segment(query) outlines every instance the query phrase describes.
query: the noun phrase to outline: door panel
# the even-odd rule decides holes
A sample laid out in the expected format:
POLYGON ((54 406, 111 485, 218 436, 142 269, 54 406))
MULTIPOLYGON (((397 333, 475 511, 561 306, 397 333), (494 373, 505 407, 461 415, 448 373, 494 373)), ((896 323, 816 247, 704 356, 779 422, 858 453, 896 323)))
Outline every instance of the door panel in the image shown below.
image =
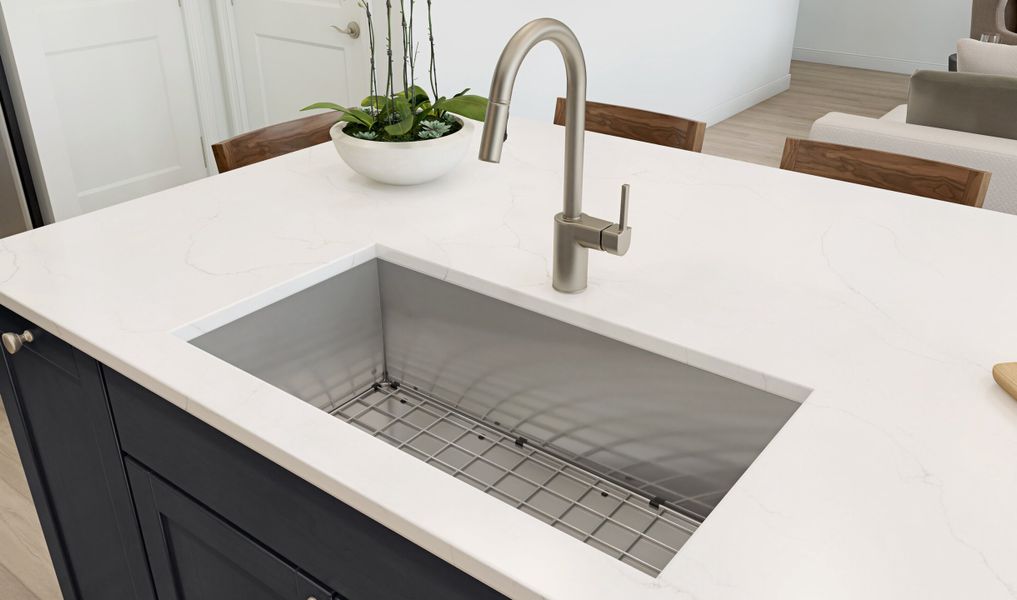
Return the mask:
MULTIPOLYGON (((265 545, 341 596, 355 600, 507 600, 502 595, 391 530, 115 372, 105 368, 105 377, 124 453, 250 537, 265 545)), ((133 486, 136 500, 140 490, 133 486)))
POLYGON ((304 116, 298 109, 314 102, 331 101, 346 105, 359 103, 360 99, 368 94, 369 47, 363 10, 353 0, 246 0, 236 3, 234 11, 244 96, 250 129, 254 129, 304 116), (332 24, 344 29, 352 20, 358 22, 364 30, 359 40, 333 30, 332 24))
POLYGON ((0 361, 0 391, 64 597, 68 600, 103 600, 110 599, 155 600, 127 482, 127 477, 115 432, 98 363, 48 333, 38 328, 0 307, 0 332, 32 331, 36 339, 11 356, 5 353, 0 361))
POLYGON ((174 0, 8 0, 4 8, 30 128, 42 168, 52 218, 56 220, 95 210, 199 178, 207 174, 191 70, 180 8, 174 0))
POLYGON ((209 511, 136 463, 129 461, 128 468, 147 549, 160 599, 184 600, 332 600, 333 594, 209 511))

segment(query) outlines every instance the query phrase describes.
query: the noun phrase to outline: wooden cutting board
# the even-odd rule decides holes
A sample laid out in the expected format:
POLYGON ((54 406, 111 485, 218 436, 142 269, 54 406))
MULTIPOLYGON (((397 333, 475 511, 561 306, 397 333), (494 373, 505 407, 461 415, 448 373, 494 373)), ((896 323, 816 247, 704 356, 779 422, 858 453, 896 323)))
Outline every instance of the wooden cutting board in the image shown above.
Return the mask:
POLYGON ((996 382, 1013 397, 1017 400, 1017 363, 998 364, 993 370, 993 375, 996 382))

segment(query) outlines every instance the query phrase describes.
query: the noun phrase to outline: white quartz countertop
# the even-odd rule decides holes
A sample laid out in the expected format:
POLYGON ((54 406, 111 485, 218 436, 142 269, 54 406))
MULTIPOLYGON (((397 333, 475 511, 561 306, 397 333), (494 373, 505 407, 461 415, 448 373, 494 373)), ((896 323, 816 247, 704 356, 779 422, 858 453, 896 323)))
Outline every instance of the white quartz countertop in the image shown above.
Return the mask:
POLYGON ((0 241, 0 302, 326 491, 513 598, 594 599, 1017 598, 1017 403, 994 385, 991 365, 1017 359, 1017 217, 943 203, 592 134, 588 136, 585 212, 613 219, 622 182, 632 184, 633 246, 627 257, 591 254, 589 291, 572 297, 551 291, 549 267, 553 215, 561 209, 562 129, 514 119, 502 166, 467 160, 454 175, 429 185, 405 189, 377 186, 355 175, 324 145, 0 241), (619 340, 784 394, 815 391, 660 576, 651 578, 186 343, 204 324, 267 302, 377 256, 619 340))

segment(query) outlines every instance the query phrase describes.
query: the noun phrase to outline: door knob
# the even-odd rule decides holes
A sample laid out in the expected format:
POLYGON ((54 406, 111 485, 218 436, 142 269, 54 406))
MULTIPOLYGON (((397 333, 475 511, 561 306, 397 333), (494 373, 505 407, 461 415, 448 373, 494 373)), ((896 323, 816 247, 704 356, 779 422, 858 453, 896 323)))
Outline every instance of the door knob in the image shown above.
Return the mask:
POLYGON ((353 21, 348 24, 347 28, 344 29, 334 25, 331 27, 338 32, 343 34, 348 35, 354 40, 359 38, 361 34, 361 28, 357 22, 353 21))
POLYGON ((33 333, 27 330, 21 334, 11 333, 4 333, 2 336, 2 343, 7 352, 12 355, 16 354, 22 348, 24 344, 30 343, 35 340, 33 333))

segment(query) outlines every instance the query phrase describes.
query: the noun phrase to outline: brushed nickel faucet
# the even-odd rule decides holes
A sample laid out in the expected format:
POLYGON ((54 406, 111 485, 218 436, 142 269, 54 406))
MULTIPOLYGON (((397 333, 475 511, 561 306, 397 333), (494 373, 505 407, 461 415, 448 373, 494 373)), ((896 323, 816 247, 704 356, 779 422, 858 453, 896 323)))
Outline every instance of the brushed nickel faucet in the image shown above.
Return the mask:
POLYGON ((621 216, 617 224, 586 215, 582 211, 583 176, 587 85, 587 71, 583 50, 574 33, 561 21, 545 18, 528 23, 514 35, 503 51, 494 73, 479 159, 493 163, 500 163, 503 146, 506 139, 509 111, 515 80, 522 63, 532 48, 543 41, 551 41, 560 49, 565 62, 567 77, 567 96, 564 201, 564 210, 554 217, 553 287, 565 293, 579 293, 587 288, 589 249, 598 250, 621 256, 627 254, 631 241, 631 229, 628 224, 629 185, 622 186, 621 216))

